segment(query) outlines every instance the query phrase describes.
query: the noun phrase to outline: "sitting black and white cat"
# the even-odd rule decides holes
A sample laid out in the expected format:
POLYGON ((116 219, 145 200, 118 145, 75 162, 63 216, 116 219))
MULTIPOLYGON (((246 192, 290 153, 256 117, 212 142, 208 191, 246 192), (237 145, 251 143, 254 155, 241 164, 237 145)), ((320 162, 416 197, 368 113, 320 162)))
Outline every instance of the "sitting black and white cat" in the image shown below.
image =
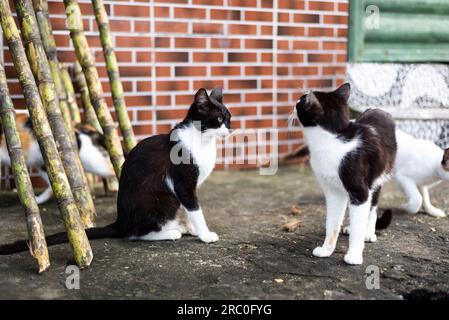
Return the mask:
POLYGON ((297 102, 296 111, 299 120, 302 126, 304 137, 309 147, 311 156, 310 164, 325 195, 327 211, 326 222, 326 235, 323 245, 313 250, 313 255, 319 257, 329 257, 334 251, 347 206, 349 208, 350 228, 349 247, 344 259, 346 263, 355 265, 363 263, 363 252, 365 239, 375 241, 375 226, 377 218, 377 204, 381 188, 391 172, 394 164, 397 150, 394 121, 388 114, 380 110, 368 110, 352 123, 349 118, 349 108, 347 103, 350 93, 350 84, 345 84, 332 92, 311 92, 302 96, 297 102))
MULTIPOLYGON (((123 165, 119 186, 117 205, 117 218, 115 222, 104 227, 86 229, 88 239, 127 237, 131 240, 175 240, 181 238, 183 232, 198 236, 205 243, 215 242, 219 239, 216 233, 210 231, 206 223, 197 195, 197 190, 213 170, 216 160, 216 138, 223 138, 231 132, 230 124, 231 114, 222 102, 222 88, 214 88, 209 97, 205 89, 199 89, 185 119, 167 134, 156 135, 142 140, 128 155, 123 165), (187 223, 181 224, 177 210, 181 207, 185 210, 187 223)), ((0 246, 0 254, 8 254, 28 250, 25 240, 14 243, 0 246)), ((63 232, 46 237, 47 245, 51 245, 67 242, 67 234, 63 232)))

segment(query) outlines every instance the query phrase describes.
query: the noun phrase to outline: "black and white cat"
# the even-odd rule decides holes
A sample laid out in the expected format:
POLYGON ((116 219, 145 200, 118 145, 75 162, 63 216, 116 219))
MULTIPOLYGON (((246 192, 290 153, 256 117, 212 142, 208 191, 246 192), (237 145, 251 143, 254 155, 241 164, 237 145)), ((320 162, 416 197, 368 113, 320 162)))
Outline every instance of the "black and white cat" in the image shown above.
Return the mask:
POLYGON ((396 130, 396 135, 398 143, 398 152, 396 161, 393 172, 395 180, 397 181, 408 199, 408 203, 404 207, 407 212, 412 213, 417 213, 423 206, 424 212, 436 217, 445 217, 444 211, 433 206, 430 200, 429 189, 444 181, 449 181, 449 149, 443 150, 434 143, 430 141, 421 139, 417 139, 406 133, 400 130, 396 130))
MULTIPOLYGON (((112 164, 107 153, 103 135, 98 132, 95 128, 85 124, 76 124, 74 129, 78 147, 81 162, 86 172, 105 178, 115 176, 112 164)), ((31 120, 27 112, 16 115, 17 128, 22 145, 23 152, 27 166, 37 169, 40 176, 47 184, 47 188, 35 198, 38 204, 42 204, 51 198, 53 193, 48 176, 44 168, 44 161, 38 143, 33 134, 31 120)), ((3 165, 10 167, 10 157, 6 145, 6 141, 1 139, 1 127, 0 130, 0 166, 3 165)), ((0 179, 1 177, 1 169, 0 171, 0 179)))
POLYGON ((375 228, 377 217, 377 204, 381 188, 391 172, 394 164, 397 150, 394 121, 388 114, 378 109, 365 111, 355 122, 350 121, 349 114, 349 108, 347 103, 350 93, 350 84, 345 84, 332 92, 311 92, 300 97, 296 105, 296 113, 302 126, 304 137, 309 147, 311 156, 310 164, 325 195, 327 208, 326 227, 326 235, 323 245, 313 250, 313 255, 319 257, 329 257, 334 251, 347 207, 349 207, 350 226, 349 249, 343 260, 348 264, 357 265, 363 262, 364 241, 376 241, 375 228))
MULTIPOLYGON (((231 133, 231 114, 222 102, 222 88, 214 88, 209 97, 205 89, 199 89, 185 119, 167 134, 156 135, 142 140, 128 155, 123 165, 119 186, 117 205, 117 218, 115 222, 105 227, 86 229, 88 239, 127 237, 131 240, 175 240, 181 238, 183 233, 197 235, 201 241, 208 243, 217 241, 220 237, 215 233, 210 231, 206 223, 197 195, 197 190, 213 170, 216 160, 216 138, 222 138, 231 133), (181 207, 185 210, 187 223, 181 224, 177 210, 181 207)), ((16 243, 0 246, 0 254, 8 254, 28 250, 25 240, 16 243)), ((67 236, 64 232, 46 237, 47 244, 52 245, 67 242, 67 236)))

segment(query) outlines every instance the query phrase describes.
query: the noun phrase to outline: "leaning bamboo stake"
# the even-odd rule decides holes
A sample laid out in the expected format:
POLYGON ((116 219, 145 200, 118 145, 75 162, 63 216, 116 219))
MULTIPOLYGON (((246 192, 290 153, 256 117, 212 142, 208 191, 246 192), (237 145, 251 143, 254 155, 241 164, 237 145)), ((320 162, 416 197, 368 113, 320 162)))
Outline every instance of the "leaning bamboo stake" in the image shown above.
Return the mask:
POLYGON ((86 228, 93 227, 93 218, 95 214, 95 209, 92 197, 91 197, 87 180, 83 178, 84 173, 77 153, 68 133, 60 110, 58 97, 52 77, 50 68, 40 36, 32 5, 31 0, 16 0, 15 5, 21 30, 22 37, 25 43, 25 48, 32 71, 39 88, 41 98, 45 108, 47 115, 60 155, 73 195, 76 201, 82 222, 86 228))
POLYGON ((66 94, 72 120, 76 123, 81 123, 81 114, 77 103, 76 98, 75 92, 70 74, 66 66, 60 64, 61 76, 66 94))
POLYGON ((0 109, 1 121, 5 136, 16 186, 20 201, 24 208, 28 232, 30 240, 30 248, 32 256, 37 260, 38 266, 38 272, 41 273, 48 269, 50 265, 48 252, 43 228, 39 210, 35 197, 33 189, 23 153, 15 120, 15 111, 10 97, 3 66, 0 62, 0 109))
POLYGON ((113 101, 118 121, 122 135, 123 136, 125 149, 128 154, 136 145, 136 141, 127 111, 122 84, 120 78, 119 70, 117 61, 113 46, 110 30, 107 12, 106 11, 102 0, 92 0, 95 15, 100 34, 100 38, 102 46, 112 93, 113 101))
POLYGON ((48 4, 46 0, 33 0, 33 5, 43 45, 50 67, 56 90, 58 95, 61 112, 67 129, 70 135, 73 144, 76 145, 76 140, 72 124, 72 120, 66 94, 62 80, 57 53, 56 43, 53 34, 51 22, 49 18, 48 8, 48 4))
POLYGON ((105 100, 103 96, 104 94, 97 70, 96 70, 93 57, 83 30, 83 26, 80 8, 76 0, 64 0, 66 10, 67 20, 72 40, 74 45, 77 58, 81 65, 87 81, 92 104, 95 110, 99 122, 103 130, 105 141, 117 178, 120 178, 121 167, 124 161, 123 151, 121 145, 113 120, 105 100))
POLYGON ((75 82, 80 93, 83 107, 84 111, 85 122, 95 128, 98 132, 102 133, 102 129, 99 123, 93 107, 91 103, 89 92, 84 74, 81 66, 78 61, 76 61, 73 68, 74 72, 75 82))
POLYGON ((83 268, 89 266, 93 257, 91 248, 79 215, 79 213, 63 168, 47 117, 29 64, 27 58, 20 36, 9 6, 8 0, 0 0, 0 21, 6 41, 12 56, 14 65, 22 88, 26 103, 32 122, 35 136, 39 144, 45 163, 46 168, 67 232, 68 238, 73 250, 74 258, 79 267, 83 268))

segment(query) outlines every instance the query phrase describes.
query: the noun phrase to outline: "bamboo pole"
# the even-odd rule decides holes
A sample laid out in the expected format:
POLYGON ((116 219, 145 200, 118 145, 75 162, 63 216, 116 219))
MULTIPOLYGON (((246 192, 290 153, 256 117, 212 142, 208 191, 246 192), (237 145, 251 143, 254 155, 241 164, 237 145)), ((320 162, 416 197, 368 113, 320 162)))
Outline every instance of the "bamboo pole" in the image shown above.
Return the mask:
POLYGON ((62 115, 63 116, 67 131, 69 132, 73 145, 76 145, 76 140, 72 124, 72 120, 66 94, 61 76, 61 72, 59 68, 59 63, 57 55, 57 50, 54 36, 53 35, 52 27, 48 12, 48 4, 46 0, 33 0, 33 5, 44 49, 47 56, 55 86, 59 99, 59 103, 62 115))
POLYGON ((60 64, 61 76, 66 94, 67 95, 67 99, 72 120, 76 123, 81 123, 81 114, 77 103, 76 98, 75 92, 70 74, 66 66, 60 64))
POLYGON ((86 78, 87 83, 92 104, 95 110, 99 122, 103 130, 105 141, 117 178, 120 178, 121 167, 124 161, 123 151, 121 145, 113 120, 105 100, 103 96, 104 94, 98 74, 94 64, 94 60, 84 33, 80 8, 76 0, 64 0, 66 10, 67 20, 72 40, 74 45, 77 58, 81 65, 86 78))
POLYGON ((87 228, 93 227, 93 220, 95 213, 94 203, 89 191, 87 180, 83 177, 84 173, 77 153, 68 133, 60 110, 58 97, 52 77, 50 68, 40 36, 32 5, 31 0, 16 0, 15 5, 22 36, 25 43, 25 48, 32 71, 38 87, 57 146, 73 195, 77 204, 80 216, 84 226, 87 228))
POLYGON ((80 93, 84 111, 85 122, 95 128, 98 132, 102 133, 102 129, 99 123, 93 107, 91 103, 89 92, 84 74, 81 66, 78 61, 76 61, 73 68, 74 72, 75 82, 80 93))
POLYGON ((39 144, 45 163, 46 168, 66 229, 68 238, 73 250, 74 258, 79 267, 83 268, 89 266, 93 257, 91 248, 79 215, 78 209, 74 200, 67 178, 65 174, 45 111, 29 64, 27 58, 20 36, 9 6, 8 0, 0 0, 0 21, 6 41, 12 56, 14 65, 21 85, 33 126, 34 134, 39 144))
POLYGON ((5 72, 2 64, 0 62, 0 113, 2 126, 5 134, 6 142, 19 198, 25 212, 26 221, 30 242, 30 250, 33 257, 37 260, 38 266, 38 272, 41 273, 48 269, 50 265, 48 252, 43 228, 39 210, 24 157, 15 120, 15 111, 9 93, 7 85, 5 72))
POLYGON ((128 153, 136 146, 136 141, 128 114, 124 96, 123 87, 120 78, 119 70, 117 61, 113 46, 110 30, 107 12, 106 11, 102 0, 92 0, 95 15, 100 34, 100 38, 103 50, 103 54, 105 60, 112 93, 113 101, 117 117, 121 132, 124 139, 124 144, 126 152, 128 153))

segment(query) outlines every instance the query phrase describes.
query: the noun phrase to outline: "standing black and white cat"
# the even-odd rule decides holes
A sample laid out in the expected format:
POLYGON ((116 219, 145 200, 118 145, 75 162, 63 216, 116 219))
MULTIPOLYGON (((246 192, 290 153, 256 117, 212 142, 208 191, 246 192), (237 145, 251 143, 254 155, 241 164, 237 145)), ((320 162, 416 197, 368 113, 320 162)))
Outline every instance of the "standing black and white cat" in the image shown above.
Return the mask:
POLYGON ((302 96, 297 102, 296 111, 299 120, 302 125, 304 137, 309 147, 311 156, 310 164, 325 195, 327 208, 326 225, 326 235, 323 245, 313 250, 313 255, 319 257, 329 257, 334 251, 347 207, 349 207, 350 226, 349 249, 343 260, 347 263, 355 265, 363 263, 364 241, 376 241, 375 228, 377 217, 377 203, 382 185, 390 174, 395 160, 397 148, 395 134, 395 124, 391 117, 386 113, 380 110, 368 110, 352 123, 349 118, 349 110, 347 102, 350 94, 350 84, 345 84, 332 92, 312 92, 302 96))
MULTIPOLYGON (((117 218, 115 222, 105 227, 86 229, 88 239, 127 237, 131 240, 177 240, 186 232, 198 236, 201 241, 208 243, 218 241, 218 235, 210 231, 207 225, 198 199, 197 190, 213 170, 216 159, 216 138, 223 138, 231 132, 230 124, 231 114, 222 102, 222 88, 214 88, 209 97, 205 89, 199 89, 185 119, 167 134, 156 135, 142 140, 128 155, 123 165, 119 186, 117 205, 117 218), (180 223, 178 210, 181 206, 185 210, 187 224, 180 223)), ((8 254, 28 250, 25 240, 16 243, 0 246, 0 254, 8 254)), ((53 235, 46 238, 48 246, 68 241, 66 232, 53 235)))
POLYGON ((431 141, 421 139, 417 139, 406 133, 400 130, 396 130, 396 135, 398 143, 398 152, 396 162, 394 168, 394 177, 407 197, 408 201, 404 208, 410 213, 417 213, 423 206, 424 212, 436 217, 445 217, 444 211, 433 206, 430 200, 429 189, 444 181, 449 181, 449 149, 443 150, 431 141))

